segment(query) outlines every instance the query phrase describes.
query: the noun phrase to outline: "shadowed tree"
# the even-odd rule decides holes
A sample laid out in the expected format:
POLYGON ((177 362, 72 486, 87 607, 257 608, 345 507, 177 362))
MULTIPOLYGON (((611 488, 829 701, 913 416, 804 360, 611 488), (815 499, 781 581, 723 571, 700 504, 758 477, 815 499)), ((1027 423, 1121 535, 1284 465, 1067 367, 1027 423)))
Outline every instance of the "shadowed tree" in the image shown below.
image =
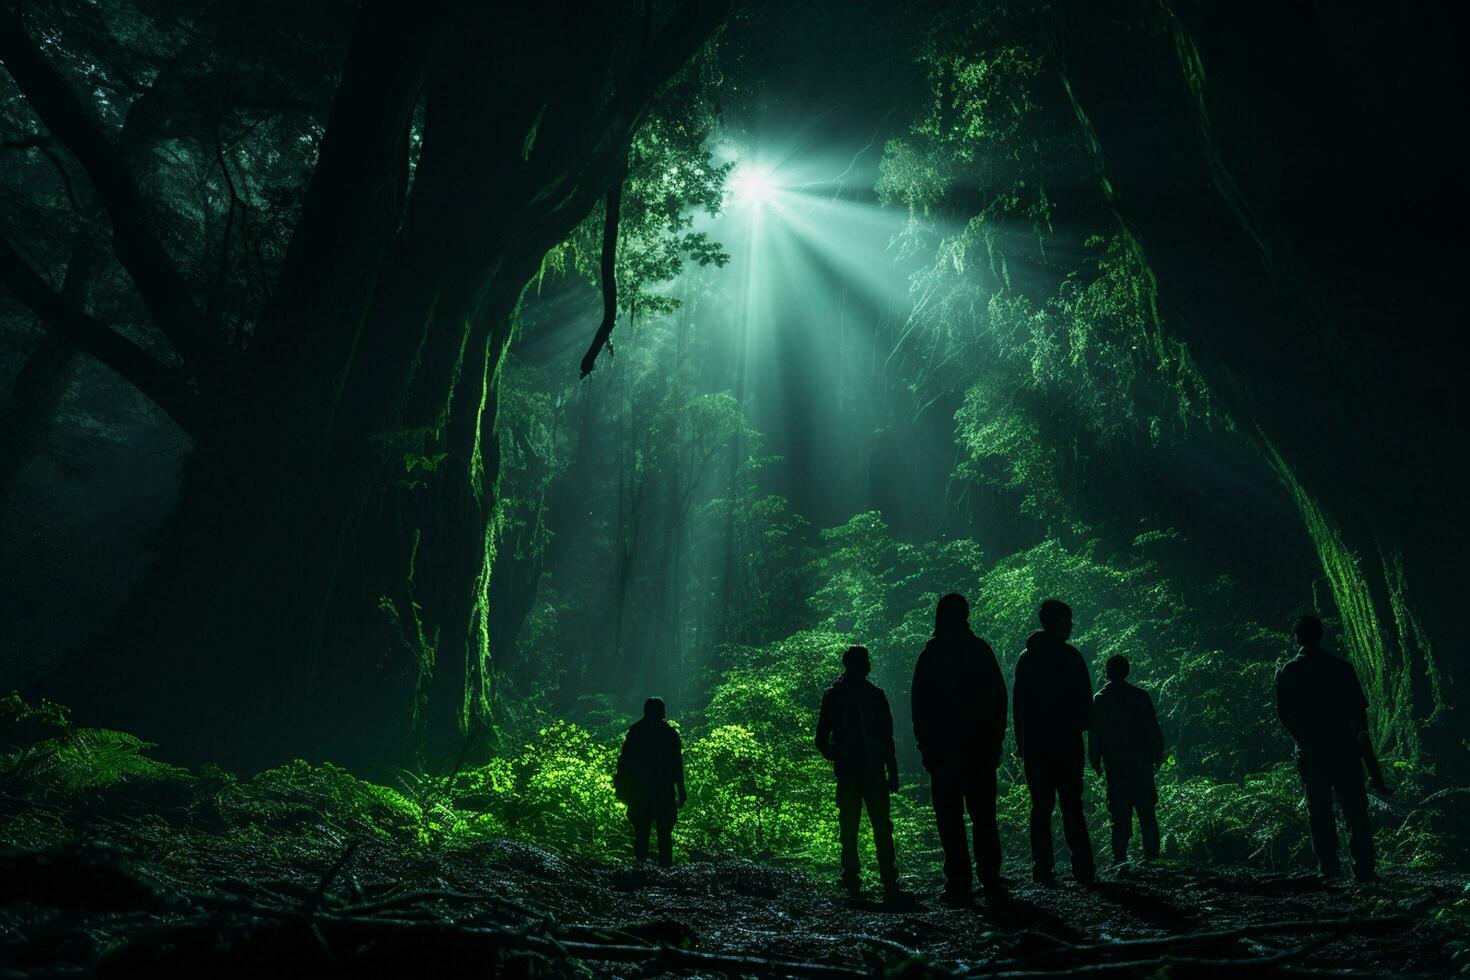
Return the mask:
POLYGON ((174 356, 163 359, 60 296, 9 243, 0 244, 0 281, 55 333, 106 363, 154 400, 194 442, 162 554, 116 620, 49 687, 86 717, 160 740, 175 753, 247 767, 299 754, 363 763, 392 759, 420 733, 439 757, 453 754, 460 734, 484 726, 490 698, 487 599, 497 516, 496 381, 518 303, 546 256, 602 204, 610 216, 606 241, 617 244, 617 200, 629 171, 630 145, 655 104, 677 107, 695 85, 683 72, 722 21, 727 4, 716 0, 672 4, 556 3, 529 8, 469 3, 368 0, 357 13, 329 112, 301 138, 320 141, 310 181, 259 313, 239 330, 220 330, 205 283, 181 257, 171 225, 185 219, 160 207, 87 86, 60 62, 42 15, 0 6, 0 59, 47 134, 84 172, 111 225, 113 251, 174 356))

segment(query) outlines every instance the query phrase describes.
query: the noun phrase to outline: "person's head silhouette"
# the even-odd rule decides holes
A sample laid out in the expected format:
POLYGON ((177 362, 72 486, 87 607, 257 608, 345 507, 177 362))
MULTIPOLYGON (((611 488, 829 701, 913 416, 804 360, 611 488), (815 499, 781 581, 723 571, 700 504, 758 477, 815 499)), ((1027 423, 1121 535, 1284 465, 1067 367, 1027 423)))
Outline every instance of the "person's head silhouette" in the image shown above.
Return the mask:
POLYGON ((1072 610, 1067 604, 1056 598, 1049 598, 1042 603, 1038 611, 1038 618, 1044 630, 1063 642, 1070 638, 1073 626, 1072 610))
POLYGON ((950 593, 941 598, 936 607, 934 631, 936 635, 959 631, 968 626, 969 606, 964 596, 957 593, 950 593))
POLYGON ((1304 614, 1298 620, 1294 629, 1296 639, 1301 646, 1308 647, 1314 647, 1320 644, 1324 634, 1324 628, 1320 619, 1313 614, 1304 614))
POLYGON ((666 716, 666 707, 664 702, 661 698, 655 697, 651 697, 645 701, 643 710, 644 718, 652 720, 663 720, 666 716))
POLYGON ((868 649, 863 646, 851 646, 843 653, 843 663, 845 674, 856 679, 862 679, 867 677, 871 669, 871 663, 868 649))
POLYGON ((1123 655, 1114 655, 1106 662, 1105 669, 1108 679, 1115 681, 1124 681, 1130 673, 1130 663, 1123 655))

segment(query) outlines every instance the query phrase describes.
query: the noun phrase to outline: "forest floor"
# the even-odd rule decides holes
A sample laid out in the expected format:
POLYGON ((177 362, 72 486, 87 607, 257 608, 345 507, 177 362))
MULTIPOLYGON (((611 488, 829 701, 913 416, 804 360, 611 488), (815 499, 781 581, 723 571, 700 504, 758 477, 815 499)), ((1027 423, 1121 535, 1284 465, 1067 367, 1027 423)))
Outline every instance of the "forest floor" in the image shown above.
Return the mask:
POLYGON ((1324 886, 1315 876, 1270 874, 1244 868, 1197 868, 1167 862, 1105 875, 1101 887, 1088 891, 1065 879, 1055 888, 1017 881, 1007 903, 949 910, 933 898, 940 881, 915 873, 904 880, 916 900, 902 909, 844 897, 828 876, 752 861, 691 862, 666 871, 646 866, 577 862, 520 842, 492 840, 477 848, 442 851, 292 834, 243 841, 146 818, 91 813, 83 824, 56 813, 69 830, 42 849, 0 853, 0 977, 285 976, 391 977, 494 973, 515 976, 1062 976, 1445 976, 1464 971, 1470 899, 1462 876, 1391 871, 1380 884, 1324 886))

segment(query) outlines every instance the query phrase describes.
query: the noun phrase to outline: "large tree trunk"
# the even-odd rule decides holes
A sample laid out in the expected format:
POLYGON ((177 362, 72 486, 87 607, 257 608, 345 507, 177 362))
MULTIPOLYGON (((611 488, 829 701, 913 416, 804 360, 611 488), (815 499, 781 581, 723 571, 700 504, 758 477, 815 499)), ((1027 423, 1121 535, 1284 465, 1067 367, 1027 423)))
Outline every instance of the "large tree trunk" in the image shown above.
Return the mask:
POLYGON ((456 740, 484 726, 489 694, 486 600, 495 515, 494 386, 509 317, 533 264, 501 262, 483 295, 435 278, 422 315, 457 350, 433 380, 441 405, 414 408, 416 372, 431 372, 432 342, 419 352, 374 352, 370 380, 397 379, 398 385, 378 387, 377 412, 349 374, 335 419, 322 419, 315 387, 295 394, 271 391, 240 401, 236 417, 218 422, 197 444, 159 560, 116 625, 81 658, 66 696, 86 717, 133 730, 161 742, 173 756, 246 768, 301 755, 363 766, 407 763, 417 747, 440 759, 454 757, 456 740))
POLYGON ((60 692, 88 720, 124 727, 161 742, 176 757, 246 769, 301 755, 366 768, 401 765, 416 754, 451 764, 486 726, 490 695, 488 585, 494 557, 499 461, 494 434, 497 376, 521 293, 549 249, 570 234, 622 171, 632 133, 657 88, 692 56, 724 13, 718 2, 682 6, 607 97, 619 8, 610 4, 566 19, 576 30, 553 32, 549 12, 511 14, 469 3, 444 16, 387 1, 367 4, 351 49, 315 176, 275 297, 236 385, 196 429, 197 446, 160 559, 112 629, 73 662, 60 692), (423 149, 410 191, 405 178, 408 123, 421 96, 427 105, 423 149))

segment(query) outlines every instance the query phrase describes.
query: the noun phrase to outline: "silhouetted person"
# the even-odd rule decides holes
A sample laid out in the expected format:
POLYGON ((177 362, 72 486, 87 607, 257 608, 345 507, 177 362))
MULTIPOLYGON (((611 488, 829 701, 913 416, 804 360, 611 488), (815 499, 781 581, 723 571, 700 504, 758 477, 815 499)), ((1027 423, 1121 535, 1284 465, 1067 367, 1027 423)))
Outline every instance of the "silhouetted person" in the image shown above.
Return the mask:
POLYGON ((1079 651, 1066 642, 1072 633, 1072 610, 1058 599, 1047 599, 1037 612, 1043 629, 1030 635, 1015 669, 1013 721, 1017 748, 1021 755, 1031 801, 1030 832, 1034 881, 1047 884, 1055 882, 1051 822, 1052 811, 1059 801, 1074 877, 1086 886, 1095 881, 1095 863, 1082 805, 1084 767, 1087 755, 1083 737, 1092 729, 1092 691, 1089 671, 1079 651))
POLYGON ((861 813, 865 807, 873 833, 880 876, 887 899, 899 898, 890 807, 890 793, 898 789, 898 773, 890 705, 883 691, 867 680, 871 667, 868 649, 853 645, 843 655, 844 672, 823 694, 814 741, 821 754, 833 763, 836 782, 843 886, 855 896, 861 888, 858 836, 861 813))
POLYGON ((1294 632, 1301 648, 1298 654, 1279 669, 1275 678, 1279 717, 1296 742, 1296 758, 1304 785, 1313 847, 1323 876, 1334 877, 1341 871, 1338 837, 1332 809, 1332 798, 1335 793, 1349 831, 1349 849, 1358 880, 1375 879, 1375 853, 1364 785, 1363 764, 1371 752, 1366 729, 1366 697, 1352 665, 1321 647, 1324 626, 1314 615, 1302 615, 1294 632))
POLYGON ((665 720, 666 707, 660 698, 650 698, 644 703, 644 717, 629 728, 619 756, 614 783, 619 799, 626 803, 634 832, 634 853, 638 860, 648 860, 651 829, 656 825, 658 832, 658 859, 660 867, 672 866, 672 834, 677 812, 687 800, 681 741, 677 731, 665 720))
POLYGON ((944 854, 945 886, 942 900, 949 904, 966 904, 972 900, 970 854, 965 831, 965 811, 970 815, 976 873, 988 896, 999 896, 1001 853, 996 816, 996 771, 1000 762, 1007 717, 1006 687, 991 645, 973 633, 968 622, 969 608, 965 597, 951 593, 940 600, 936 608, 934 632, 917 661, 912 686, 912 718, 916 742, 931 782, 931 797, 944 854))
POLYGON ((1133 813, 1136 809, 1145 860, 1153 860, 1160 855, 1160 832, 1156 814, 1157 798, 1154 775, 1163 758, 1164 739, 1150 694, 1128 682, 1130 664, 1122 655, 1114 655, 1106 664, 1107 682, 1093 698, 1095 728, 1090 743, 1091 762, 1095 771, 1105 766, 1108 806, 1112 827, 1111 843, 1114 864, 1125 864, 1132 830, 1133 813))

